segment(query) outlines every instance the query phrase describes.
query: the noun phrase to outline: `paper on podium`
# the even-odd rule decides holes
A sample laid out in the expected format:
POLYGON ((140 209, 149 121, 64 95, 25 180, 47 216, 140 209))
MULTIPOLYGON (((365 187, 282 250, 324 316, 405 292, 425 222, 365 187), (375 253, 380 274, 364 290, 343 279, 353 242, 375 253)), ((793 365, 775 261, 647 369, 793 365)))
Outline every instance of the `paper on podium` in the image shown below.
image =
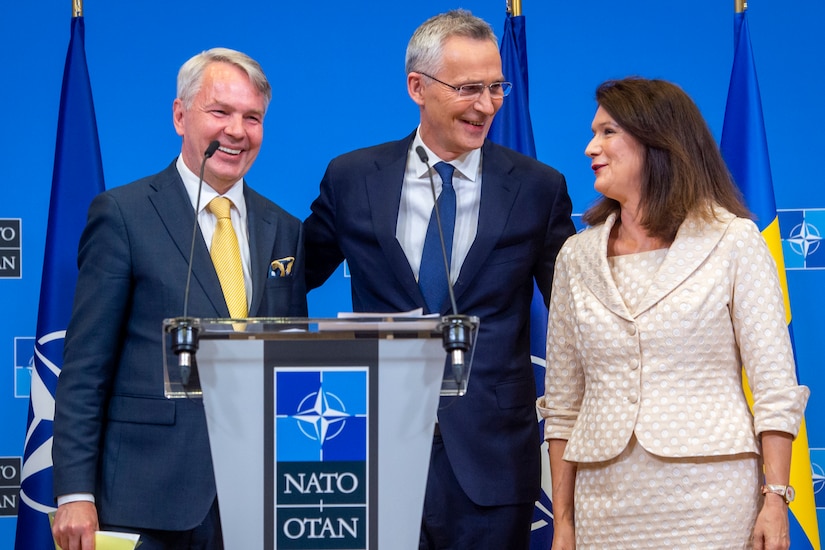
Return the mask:
POLYGON ((337 316, 339 318, 373 318, 378 319, 392 317, 441 317, 437 314, 433 314, 423 315, 423 308, 419 308, 404 312, 359 312, 339 312, 337 316))
POLYGON ((414 310, 403 312, 370 313, 364 312, 338 312, 337 319, 345 321, 324 322, 318 322, 319 330, 363 330, 378 329, 387 330, 395 328, 401 330, 420 327, 419 322, 424 321, 432 321, 432 330, 435 330, 442 316, 436 314, 423 315, 423 310, 419 308, 414 310), (353 320, 351 323, 345 322, 349 319, 353 320))

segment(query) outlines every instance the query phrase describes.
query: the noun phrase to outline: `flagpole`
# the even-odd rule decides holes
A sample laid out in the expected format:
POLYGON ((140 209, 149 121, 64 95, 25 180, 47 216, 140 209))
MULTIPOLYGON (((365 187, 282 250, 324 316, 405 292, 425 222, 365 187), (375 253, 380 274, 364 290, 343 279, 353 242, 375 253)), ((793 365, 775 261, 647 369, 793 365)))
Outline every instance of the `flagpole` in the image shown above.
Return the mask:
POLYGON ((735 6, 735 13, 740 13, 744 12, 747 8, 747 0, 734 0, 735 6))
POLYGON ((506 10, 509 15, 514 16, 522 16, 521 4, 521 0, 507 0, 506 4, 507 8, 506 10))
POLYGON ((83 0, 72 0, 72 11, 73 17, 83 17, 83 0))

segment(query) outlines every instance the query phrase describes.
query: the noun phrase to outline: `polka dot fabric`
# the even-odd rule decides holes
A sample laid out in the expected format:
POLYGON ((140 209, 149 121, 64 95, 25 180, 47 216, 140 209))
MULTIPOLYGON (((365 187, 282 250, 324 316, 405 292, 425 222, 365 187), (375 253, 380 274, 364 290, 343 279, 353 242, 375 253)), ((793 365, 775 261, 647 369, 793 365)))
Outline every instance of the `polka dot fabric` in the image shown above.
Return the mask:
POLYGON ((669 249, 607 259, 607 240, 616 217, 568 239, 557 260, 549 319, 545 394, 537 403, 545 422, 545 438, 567 440, 564 459, 578 463, 575 506, 578 548, 741 548, 747 543, 759 501, 757 433, 767 430, 797 433, 809 392, 797 383, 776 266, 756 225, 717 208, 717 222, 685 221, 669 249), (754 415, 750 412, 742 390, 743 365, 754 395, 754 415))
POLYGON ((620 271, 619 282, 628 293, 627 304, 614 278, 606 255, 607 239, 615 218, 568 239, 557 259, 549 318, 545 394, 537 403, 545 422, 545 438, 566 439, 565 459, 578 462, 597 462, 612 459, 624 450, 634 433, 645 450, 663 457, 719 456, 759 452, 755 433, 772 429, 796 435, 809 392, 806 387, 797 385, 782 296, 774 264, 763 238, 754 223, 717 209, 718 222, 685 221, 663 259, 647 255, 620 271), (741 376, 743 364, 753 391, 755 415, 751 415, 743 393, 741 376))
POLYGON ((759 461, 755 455, 711 458, 661 458, 647 452, 631 437, 631 442, 619 456, 605 463, 584 464, 579 467, 576 480, 575 506, 577 550, 623 550, 662 549, 731 550, 751 548, 752 531, 761 502, 758 490, 759 461))

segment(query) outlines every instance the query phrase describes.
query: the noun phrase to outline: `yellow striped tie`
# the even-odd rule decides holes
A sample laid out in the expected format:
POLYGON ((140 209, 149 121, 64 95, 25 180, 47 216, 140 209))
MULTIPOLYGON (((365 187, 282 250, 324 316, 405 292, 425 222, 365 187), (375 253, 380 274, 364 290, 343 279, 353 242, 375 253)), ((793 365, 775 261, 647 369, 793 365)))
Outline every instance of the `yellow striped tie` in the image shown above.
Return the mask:
POLYGON ((223 292, 232 319, 246 318, 248 311, 244 280, 239 245, 230 217, 231 201, 224 197, 215 197, 208 205, 208 210, 216 216, 217 222, 213 236, 210 252, 223 292))

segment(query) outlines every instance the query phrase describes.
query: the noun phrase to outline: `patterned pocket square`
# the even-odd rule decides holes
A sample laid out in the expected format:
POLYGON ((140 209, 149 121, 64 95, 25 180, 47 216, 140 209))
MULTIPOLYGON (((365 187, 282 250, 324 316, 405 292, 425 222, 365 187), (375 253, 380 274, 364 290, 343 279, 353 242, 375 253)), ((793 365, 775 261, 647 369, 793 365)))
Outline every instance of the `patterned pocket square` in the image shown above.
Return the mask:
POLYGON ((286 257, 272 261, 270 267, 268 276, 271 278, 287 277, 292 275, 292 269, 295 259, 294 257, 286 257))

